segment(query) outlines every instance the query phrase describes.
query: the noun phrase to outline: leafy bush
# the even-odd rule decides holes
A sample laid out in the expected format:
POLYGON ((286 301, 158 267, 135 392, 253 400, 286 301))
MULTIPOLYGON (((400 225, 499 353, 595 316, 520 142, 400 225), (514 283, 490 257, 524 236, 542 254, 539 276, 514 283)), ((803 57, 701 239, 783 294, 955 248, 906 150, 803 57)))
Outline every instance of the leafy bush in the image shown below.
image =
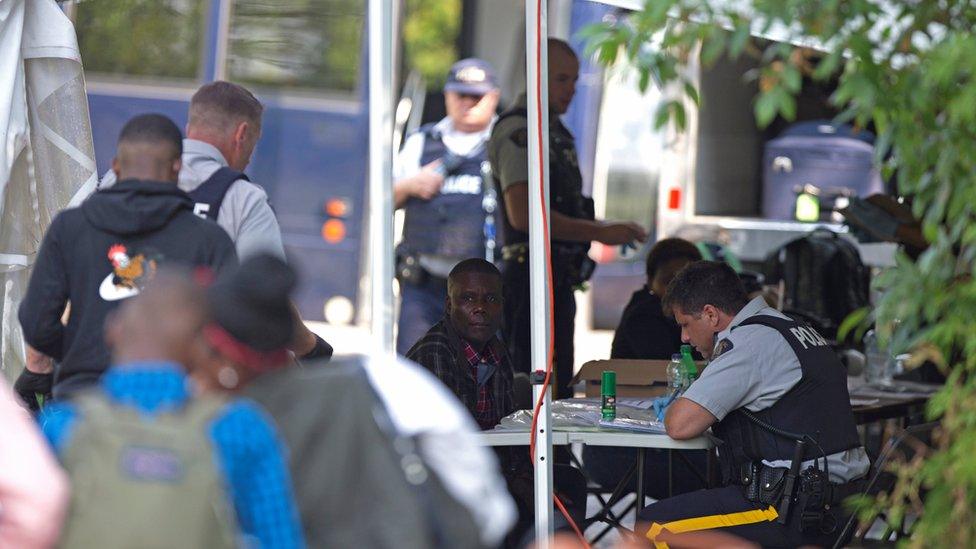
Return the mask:
POLYGON ((879 325, 891 327, 890 340, 896 351, 912 350, 916 357, 933 361, 949 376, 945 388, 932 399, 926 413, 932 418, 943 418, 936 449, 929 459, 896 465, 899 482, 893 491, 863 508, 865 514, 882 508, 897 519, 911 509, 922 513, 909 546, 970 547, 976 545, 976 384, 976 287, 972 274, 976 250, 976 138, 976 8, 971 2, 859 0, 756 0, 737 2, 678 0, 651 0, 638 12, 584 29, 592 52, 606 66, 622 61, 637 67, 643 89, 653 82, 672 93, 673 100, 663 103, 655 124, 685 127, 685 107, 699 100, 691 79, 681 72, 685 59, 698 54, 705 65, 724 56, 755 55, 761 60, 754 111, 758 124, 766 126, 778 116, 793 121, 803 77, 838 83, 831 99, 842 120, 876 130, 877 158, 886 177, 894 177, 900 195, 908 197, 930 247, 914 261, 899 253, 896 266, 874 281, 885 292, 872 316, 879 325), (782 33, 796 43, 770 42, 758 47, 750 34, 782 33))

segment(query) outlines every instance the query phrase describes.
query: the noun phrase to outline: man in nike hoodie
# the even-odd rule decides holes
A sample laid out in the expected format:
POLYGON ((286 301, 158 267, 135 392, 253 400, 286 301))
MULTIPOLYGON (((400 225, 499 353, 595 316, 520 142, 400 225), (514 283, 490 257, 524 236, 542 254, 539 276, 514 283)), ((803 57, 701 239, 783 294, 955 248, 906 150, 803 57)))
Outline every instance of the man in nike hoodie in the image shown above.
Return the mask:
POLYGON ((193 200, 177 187, 182 151, 182 134, 169 118, 155 113, 133 117, 122 129, 112 167, 120 183, 90 197, 80 207, 62 211, 50 224, 37 256, 27 293, 18 312, 26 343, 58 363, 52 374, 25 370, 17 384, 22 397, 41 392, 53 383, 53 396, 58 400, 96 381, 109 365, 109 354, 103 335, 104 320, 124 299, 138 294, 162 265, 206 266, 216 271, 237 262, 234 246, 226 232, 215 223, 193 215, 193 200), (71 303, 66 326, 61 322, 67 305, 71 303))

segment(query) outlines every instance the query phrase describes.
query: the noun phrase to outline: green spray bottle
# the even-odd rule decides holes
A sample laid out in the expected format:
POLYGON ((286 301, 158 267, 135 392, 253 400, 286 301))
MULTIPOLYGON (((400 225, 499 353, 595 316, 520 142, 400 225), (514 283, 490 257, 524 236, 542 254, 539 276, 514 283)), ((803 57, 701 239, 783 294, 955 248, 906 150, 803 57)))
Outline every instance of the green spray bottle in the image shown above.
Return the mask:
POLYGON ((614 421, 616 413, 616 373, 613 371, 605 371, 602 373, 601 386, 601 407, 602 419, 608 421, 614 421))

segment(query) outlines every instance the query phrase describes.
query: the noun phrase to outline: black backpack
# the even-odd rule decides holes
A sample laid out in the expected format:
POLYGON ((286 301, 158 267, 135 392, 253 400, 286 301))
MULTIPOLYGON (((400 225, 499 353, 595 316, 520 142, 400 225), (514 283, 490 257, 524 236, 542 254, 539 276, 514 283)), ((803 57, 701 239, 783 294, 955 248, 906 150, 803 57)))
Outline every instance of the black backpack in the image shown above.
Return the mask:
POLYGON ((782 281, 784 286, 783 312, 803 318, 827 337, 835 340, 839 324, 853 311, 869 304, 870 271, 861 260, 859 251, 850 241, 825 228, 819 228, 808 235, 791 241, 769 255, 763 266, 767 284, 776 284, 782 281))

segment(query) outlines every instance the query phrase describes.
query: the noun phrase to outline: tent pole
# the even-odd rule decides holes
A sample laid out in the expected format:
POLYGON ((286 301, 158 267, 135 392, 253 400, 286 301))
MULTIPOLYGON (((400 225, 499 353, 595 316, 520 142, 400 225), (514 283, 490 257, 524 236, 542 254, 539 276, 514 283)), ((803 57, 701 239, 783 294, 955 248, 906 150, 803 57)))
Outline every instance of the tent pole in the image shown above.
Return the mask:
POLYGON ((371 283, 371 333, 376 351, 390 355, 394 353, 393 336, 393 295, 392 288, 393 272, 392 147, 393 6, 389 0, 370 0, 368 5, 369 165, 369 251, 372 264, 371 283))
MULTIPOLYGON (((528 127, 529 263, 531 320, 531 363, 534 370, 545 369, 549 362, 550 308, 547 271, 549 267, 545 253, 549 205, 549 178, 548 153, 549 137, 547 31, 547 0, 527 0, 525 4, 526 36, 526 67, 528 127)), ((536 423, 535 466, 535 526, 538 549, 548 549, 553 527, 553 495, 550 391, 546 390, 536 423)), ((537 403, 543 386, 536 384, 534 393, 537 403)))

